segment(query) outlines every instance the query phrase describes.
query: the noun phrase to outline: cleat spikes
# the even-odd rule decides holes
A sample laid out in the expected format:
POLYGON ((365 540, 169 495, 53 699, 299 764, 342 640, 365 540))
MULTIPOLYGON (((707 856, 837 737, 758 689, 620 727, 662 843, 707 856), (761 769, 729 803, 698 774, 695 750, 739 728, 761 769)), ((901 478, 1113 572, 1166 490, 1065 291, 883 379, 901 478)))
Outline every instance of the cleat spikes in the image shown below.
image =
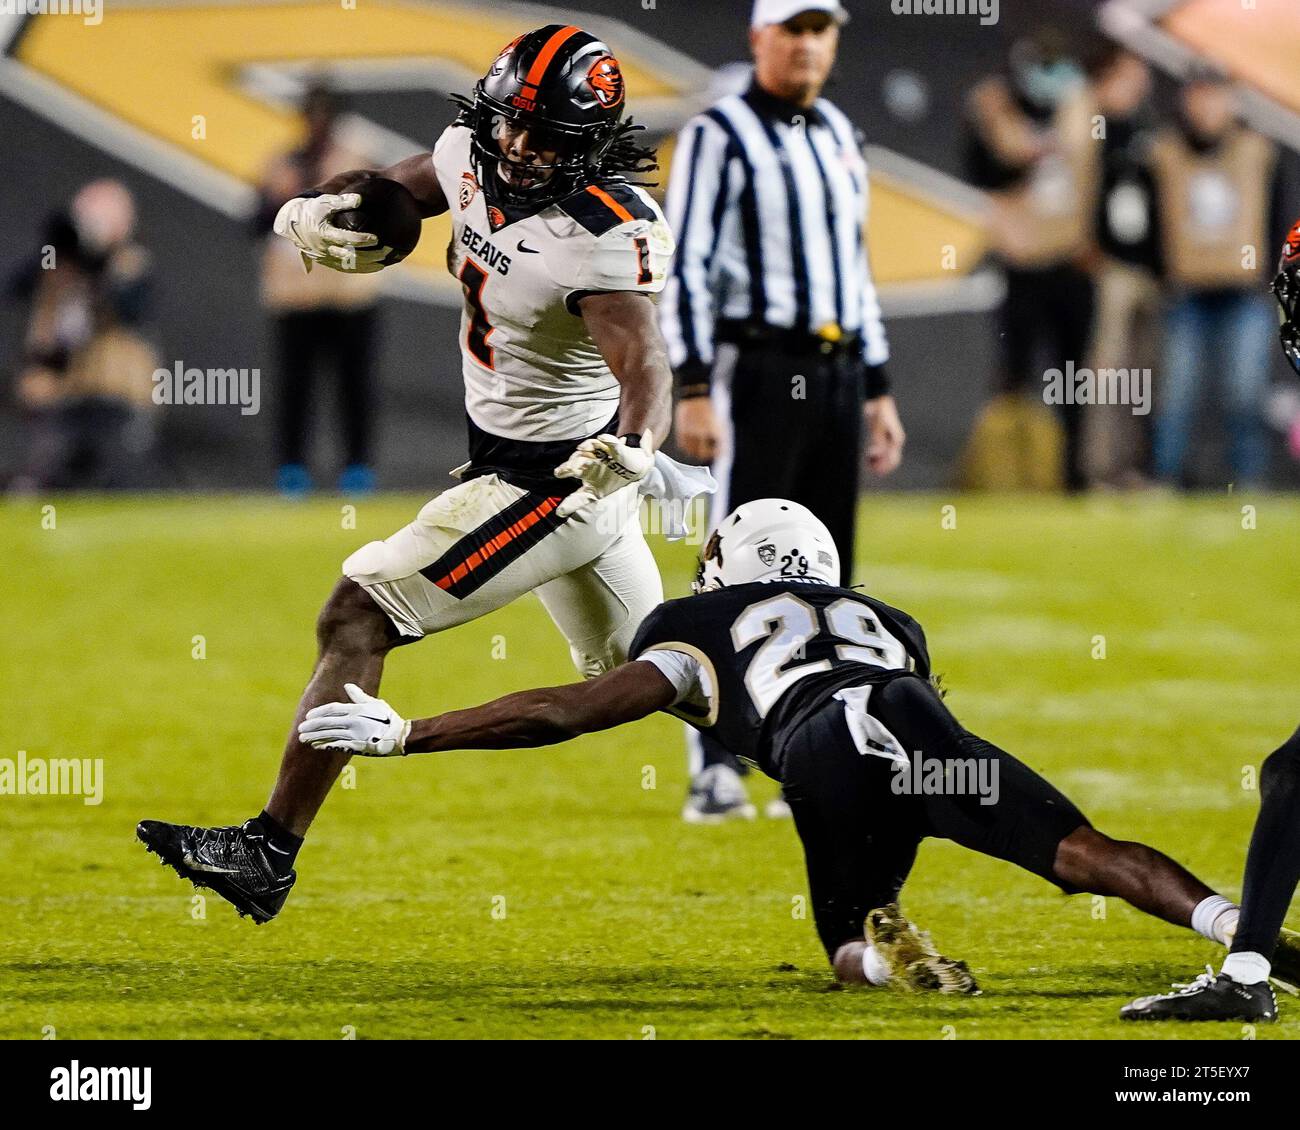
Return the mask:
POLYGON ((296 880, 295 871, 282 872, 267 848, 266 835, 257 820, 251 820, 240 826, 209 828, 170 824, 158 821, 143 821, 136 827, 137 837, 150 853, 157 855, 161 865, 170 867, 179 877, 190 882, 195 890, 208 890, 231 903, 241 917, 249 917, 259 925, 275 917, 283 905, 296 880))

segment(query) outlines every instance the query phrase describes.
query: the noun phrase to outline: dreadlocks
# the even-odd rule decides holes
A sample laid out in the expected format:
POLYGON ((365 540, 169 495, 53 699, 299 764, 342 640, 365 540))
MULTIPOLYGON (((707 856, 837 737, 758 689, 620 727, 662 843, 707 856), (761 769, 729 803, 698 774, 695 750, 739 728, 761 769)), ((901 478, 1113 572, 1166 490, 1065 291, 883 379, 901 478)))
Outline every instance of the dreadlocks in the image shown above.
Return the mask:
POLYGON ((627 174, 638 175, 656 171, 659 167, 654 147, 636 145, 631 139, 632 134, 645 131, 645 127, 637 124, 630 118, 617 127, 613 140, 596 167, 600 176, 645 186, 657 185, 658 181, 630 181, 627 174))

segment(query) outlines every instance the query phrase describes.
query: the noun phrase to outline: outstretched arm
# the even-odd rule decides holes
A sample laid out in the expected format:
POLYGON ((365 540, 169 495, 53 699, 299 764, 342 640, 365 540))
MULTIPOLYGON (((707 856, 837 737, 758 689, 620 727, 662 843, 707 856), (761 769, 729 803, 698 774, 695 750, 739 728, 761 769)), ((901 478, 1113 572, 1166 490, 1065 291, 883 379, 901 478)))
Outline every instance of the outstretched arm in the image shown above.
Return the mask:
POLYGON ((631 662, 588 682, 515 693, 481 706, 414 722, 406 752, 434 752, 457 749, 496 749, 532 747, 563 742, 583 734, 609 729, 643 718, 673 703, 677 693, 666 677, 650 663, 631 662))
POLYGON ((370 756, 461 749, 499 749, 532 747, 562 742, 585 733, 608 729, 645 717, 674 703, 678 694, 670 681, 652 663, 631 662, 588 682, 515 693, 478 707, 414 721, 408 725, 386 703, 349 687, 350 703, 331 703, 311 711, 298 729, 301 740, 321 749, 342 749, 370 756))

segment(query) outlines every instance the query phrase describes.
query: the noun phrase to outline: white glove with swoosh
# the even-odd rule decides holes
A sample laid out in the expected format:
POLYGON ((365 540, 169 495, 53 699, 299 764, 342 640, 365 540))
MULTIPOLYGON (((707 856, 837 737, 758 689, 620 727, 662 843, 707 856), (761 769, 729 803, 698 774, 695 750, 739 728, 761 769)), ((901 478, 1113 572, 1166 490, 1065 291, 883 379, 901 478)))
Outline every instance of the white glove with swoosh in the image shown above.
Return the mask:
POLYGON ((351 703, 334 702, 319 706, 308 712, 298 729, 300 740, 318 749, 345 750, 367 756, 396 756, 405 754, 404 746, 412 724, 402 718, 384 700, 370 696, 355 684, 349 683, 344 686, 351 703))
POLYGON ((360 194, 350 193, 291 198, 281 207, 273 223, 275 233, 290 240, 300 251, 306 269, 309 273, 314 262, 344 273, 371 273, 383 268, 379 260, 387 255, 386 249, 375 248, 369 251, 365 245, 378 245, 377 237, 371 233, 347 231, 328 222, 335 213, 359 207, 361 203, 360 194))
POLYGON ((607 434, 583 441, 569 458, 554 470, 555 476, 581 479, 582 486, 564 499, 556 510, 557 517, 566 518, 589 504, 642 480, 654 468, 654 436, 647 429, 641 437, 639 447, 629 446, 623 439, 607 434))

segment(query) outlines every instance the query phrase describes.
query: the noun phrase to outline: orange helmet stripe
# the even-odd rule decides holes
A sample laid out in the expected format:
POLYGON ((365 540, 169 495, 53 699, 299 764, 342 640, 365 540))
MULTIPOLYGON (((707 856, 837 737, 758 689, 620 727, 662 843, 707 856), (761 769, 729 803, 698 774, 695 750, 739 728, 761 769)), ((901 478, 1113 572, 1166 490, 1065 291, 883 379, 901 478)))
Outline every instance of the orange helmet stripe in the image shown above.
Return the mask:
POLYGON ((545 45, 535 60, 525 80, 527 85, 524 92, 525 97, 534 97, 544 78, 547 70, 559 49, 573 36, 580 32, 580 28, 570 25, 556 32, 545 45))

